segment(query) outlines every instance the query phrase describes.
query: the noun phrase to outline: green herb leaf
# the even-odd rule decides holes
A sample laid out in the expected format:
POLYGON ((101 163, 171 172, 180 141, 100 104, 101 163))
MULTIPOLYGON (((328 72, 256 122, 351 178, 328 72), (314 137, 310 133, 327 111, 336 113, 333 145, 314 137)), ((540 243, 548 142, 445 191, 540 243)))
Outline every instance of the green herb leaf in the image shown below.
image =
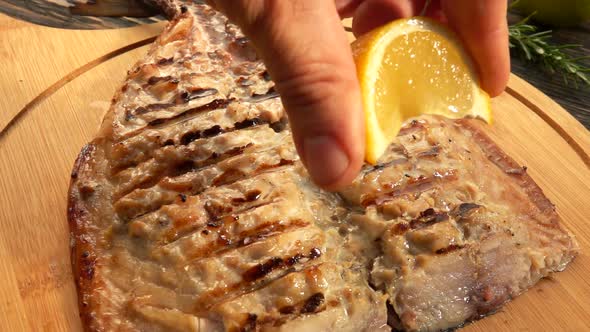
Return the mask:
POLYGON ((582 61, 590 58, 589 56, 577 57, 571 57, 562 50, 581 48, 581 45, 574 44, 558 45, 551 44, 548 40, 551 38, 552 30, 537 32, 537 27, 526 23, 535 13, 531 15, 519 22, 509 26, 509 47, 516 52, 517 52, 528 61, 542 64, 550 73, 559 72, 562 74, 565 83, 573 82, 577 89, 579 80, 590 87, 590 75, 586 74, 590 71, 590 67, 585 66, 582 61))

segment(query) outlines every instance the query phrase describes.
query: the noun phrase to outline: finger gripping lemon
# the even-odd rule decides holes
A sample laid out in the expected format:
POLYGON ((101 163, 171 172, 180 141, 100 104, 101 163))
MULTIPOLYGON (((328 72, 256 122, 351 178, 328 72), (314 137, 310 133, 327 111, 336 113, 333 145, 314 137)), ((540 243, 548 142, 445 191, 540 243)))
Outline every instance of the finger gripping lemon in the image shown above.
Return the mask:
POLYGON ((395 21, 374 30, 356 40, 352 45, 363 100, 366 128, 366 162, 375 163, 398 133, 404 121, 422 114, 437 114, 452 118, 471 116, 481 117, 489 123, 491 119, 490 100, 488 95, 480 88, 478 76, 474 66, 458 40, 447 28, 427 18, 412 18, 395 21))

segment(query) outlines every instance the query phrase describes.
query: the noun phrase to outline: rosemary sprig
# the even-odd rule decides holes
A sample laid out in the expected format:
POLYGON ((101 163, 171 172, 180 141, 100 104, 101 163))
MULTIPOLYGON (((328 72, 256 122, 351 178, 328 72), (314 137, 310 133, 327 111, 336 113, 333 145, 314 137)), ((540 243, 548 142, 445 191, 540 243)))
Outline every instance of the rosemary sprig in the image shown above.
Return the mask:
POLYGON ((552 30, 538 32, 538 28, 527 23, 532 15, 515 24, 509 25, 509 46, 523 56, 526 60, 542 64, 550 73, 560 72, 567 86, 571 80, 577 89, 579 80, 590 87, 590 67, 585 66, 582 61, 586 59, 590 59, 590 56, 582 57, 572 57, 565 53, 564 50, 578 48, 582 46, 575 44, 557 45, 551 44, 548 40, 551 38, 552 30))

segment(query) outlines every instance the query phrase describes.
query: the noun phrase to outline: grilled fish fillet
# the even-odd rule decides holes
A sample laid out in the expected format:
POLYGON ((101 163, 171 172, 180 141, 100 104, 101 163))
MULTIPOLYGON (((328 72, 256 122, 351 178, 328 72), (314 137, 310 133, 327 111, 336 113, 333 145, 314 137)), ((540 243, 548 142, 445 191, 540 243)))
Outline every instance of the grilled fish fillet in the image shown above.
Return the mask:
POLYGON ((308 331, 435 331, 455 327, 490 313, 552 272, 563 270, 575 255, 575 242, 561 227, 555 209, 531 178, 484 134, 485 127, 476 120, 450 120, 429 115, 408 122, 377 166, 366 166, 351 186, 336 194, 323 191, 312 184, 296 154, 286 116, 268 75, 248 41, 226 18, 205 5, 190 4, 167 8, 176 15, 146 55, 132 70, 115 96, 97 137, 82 150, 72 172, 68 214, 72 235, 72 259, 79 296, 80 316, 88 331, 308 331))

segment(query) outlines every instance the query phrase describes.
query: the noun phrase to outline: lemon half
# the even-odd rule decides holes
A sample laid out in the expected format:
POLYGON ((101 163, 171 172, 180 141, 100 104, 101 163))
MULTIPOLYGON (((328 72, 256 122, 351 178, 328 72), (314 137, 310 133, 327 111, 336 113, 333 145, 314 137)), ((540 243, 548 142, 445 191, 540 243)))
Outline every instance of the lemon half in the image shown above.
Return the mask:
POLYGON ((366 161, 374 165, 398 133, 405 120, 424 114, 437 114, 452 118, 459 118, 467 116, 479 117, 490 123, 492 119, 489 95, 480 88, 479 81, 475 67, 458 40, 448 28, 432 20, 424 18, 413 18, 394 21, 372 31, 353 42, 352 48, 362 95, 366 126, 366 161))

